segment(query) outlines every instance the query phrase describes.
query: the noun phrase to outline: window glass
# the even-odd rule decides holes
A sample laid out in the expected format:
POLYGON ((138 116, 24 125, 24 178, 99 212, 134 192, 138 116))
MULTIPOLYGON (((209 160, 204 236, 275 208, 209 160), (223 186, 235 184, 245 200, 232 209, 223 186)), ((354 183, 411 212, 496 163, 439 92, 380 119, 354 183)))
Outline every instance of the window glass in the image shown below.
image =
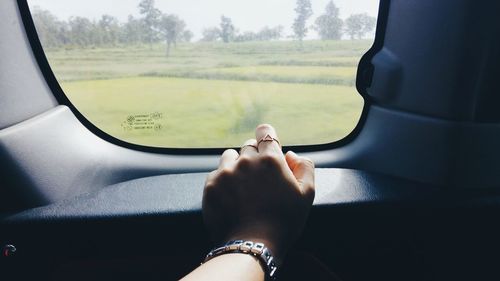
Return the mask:
POLYGON ((28 0, 39 37, 50 65, 65 94, 80 112, 97 127, 112 136, 130 143, 154 147, 181 148, 214 148, 240 146, 242 140, 252 138, 255 125, 268 122, 276 127, 285 145, 311 145, 335 142, 347 136, 356 126, 363 108, 363 100, 354 87, 357 65, 361 57, 373 44, 378 3, 372 0, 254 0, 250 1, 220 0, 201 1, 191 0, 156 1, 152 0, 88 0, 84 1, 52 0, 28 0))

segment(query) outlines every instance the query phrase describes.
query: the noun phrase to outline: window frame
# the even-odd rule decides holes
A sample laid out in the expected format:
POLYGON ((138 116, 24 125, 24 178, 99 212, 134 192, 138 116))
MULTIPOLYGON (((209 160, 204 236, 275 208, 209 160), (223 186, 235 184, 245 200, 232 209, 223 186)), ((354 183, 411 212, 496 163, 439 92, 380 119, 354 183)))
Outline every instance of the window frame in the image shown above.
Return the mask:
MULTIPOLYGON (((59 104, 67 106, 81 123, 90 131, 95 135, 104 140, 111 143, 125 148, 144 152, 173 155, 216 155, 220 154, 227 149, 239 149, 239 147, 221 148, 178 148, 154 147, 131 143, 112 136, 104 131, 87 119, 69 99, 60 85, 50 65, 38 35, 27 0, 17 0, 19 10, 27 37, 35 59, 46 82, 49 88, 59 104)), ((363 99, 364 105, 359 119, 357 124, 349 134, 340 140, 325 144, 309 145, 283 146, 284 151, 292 150, 299 153, 316 152, 335 149, 346 145, 351 142, 358 136, 364 125, 373 101, 367 93, 367 88, 369 88, 373 74, 373 67, 371 60, 375 54, 383 48, 386 28, 386 21, 389 12, 390 0, 380 0, 376 29, 375 38, 371 48, 362 56, 357 68, 356 85, 356 89, 363 99)))

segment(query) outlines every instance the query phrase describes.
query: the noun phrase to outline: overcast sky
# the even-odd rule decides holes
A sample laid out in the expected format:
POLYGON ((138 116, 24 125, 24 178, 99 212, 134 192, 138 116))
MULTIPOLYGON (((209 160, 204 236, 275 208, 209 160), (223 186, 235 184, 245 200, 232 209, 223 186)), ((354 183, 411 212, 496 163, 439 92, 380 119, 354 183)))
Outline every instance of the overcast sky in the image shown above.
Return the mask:
MULTIPOLYGON (((291 27, 295 14, 295 0, 156 0, 156 5, 162 12, 176 14, 186 21, 188 28, 194 32, 196 38, 200 38, 200 34, 205 27, 218 26, 221 14, 232 18, 234 25, 241 31, 256 31, 265 26, 272 26, 283 25, 288 36, 291 32, 291 27)), ((37 6, 50 11, 61 19, 67 19, 72 16, 82 16, 93 19, 99 19, 101 15, 108 14, 117 17, 121 22, 126 21, 128 15, 139 16, 137 7, 140 0, 29 0, 30 7, 37 6)), ((372 16, 377 16, 379 0, 333 0, 340 9, 341 17, 345 18, 354 13, 367 13, 372 16)), ((309 23, 312 24, 315 18, 322 13, 329 0, 311 0, 314 14, 309 23)))

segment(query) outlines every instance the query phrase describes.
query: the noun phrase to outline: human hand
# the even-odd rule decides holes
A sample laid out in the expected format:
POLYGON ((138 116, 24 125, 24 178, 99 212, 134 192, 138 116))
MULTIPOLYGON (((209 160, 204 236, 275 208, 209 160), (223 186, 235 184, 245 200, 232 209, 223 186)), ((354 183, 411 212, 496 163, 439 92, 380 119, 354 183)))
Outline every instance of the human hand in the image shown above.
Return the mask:
POLYGON ((205 223, 216 241, 221 243, 233 240, 248 240, 264 243, 278 259, 282 259, 288 249, 301 233, 306 221, 315 194, 314 179, 314 165, 312 161, 306 158, 297 156, 294 152, 288 152, 285 156, 282 152, 275 129, 269 125, 261 125, 256 130, 256 139, 247 141, 239 153, 234 150, 228 150, 223 153, 217 170, 209 174, 205 186, 203 198, 203 215, 205 223))

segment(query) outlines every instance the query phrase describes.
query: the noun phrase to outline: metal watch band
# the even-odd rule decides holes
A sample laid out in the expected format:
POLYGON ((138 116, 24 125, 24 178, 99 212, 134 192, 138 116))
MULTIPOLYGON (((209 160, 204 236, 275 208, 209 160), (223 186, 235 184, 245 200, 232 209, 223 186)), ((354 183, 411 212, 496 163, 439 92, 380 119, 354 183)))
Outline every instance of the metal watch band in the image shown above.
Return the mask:
POLYGON ((213 249, 206 257, 203 263, 205 263, 214 258, 221 255, 231 253, 241 253, 253 255, 254 257, 258 258, 265 270, 268 280, 275 280, 278 268, 273 256, 268 248, 262 243, 256 243, 252 241, 237 240, 233 240, 220 247, 213 249))

